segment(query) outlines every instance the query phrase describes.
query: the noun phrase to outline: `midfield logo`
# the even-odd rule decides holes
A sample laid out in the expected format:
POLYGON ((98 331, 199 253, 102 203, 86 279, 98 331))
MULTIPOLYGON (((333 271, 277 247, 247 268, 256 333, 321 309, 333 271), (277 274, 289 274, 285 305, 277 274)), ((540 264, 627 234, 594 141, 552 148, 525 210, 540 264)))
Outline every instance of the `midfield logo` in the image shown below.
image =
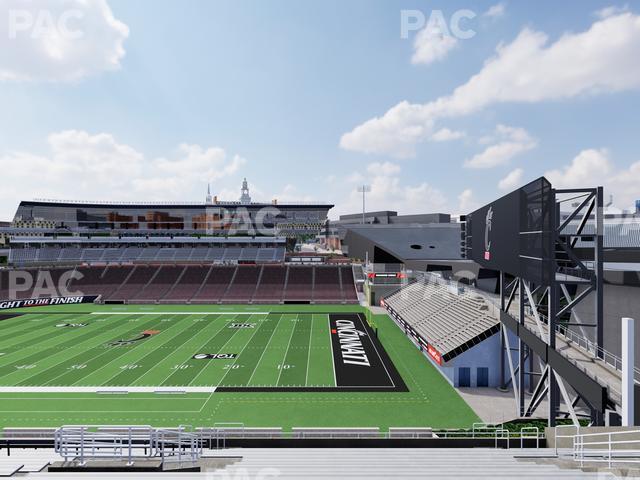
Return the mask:
POLYGON ((131 339, 125 340, 119 340, 112 342, 107 345, 111 346, 122 346, 131 345, 135 343, 146 339, 161 332, 158 330, 145 330, 138 336, 131 339))
POLYGON ((57 324, 56 327, 70 327, 74 328, 79 327, 84 327, 88 325, 87 323, 59 323, 61 324, 57 324))
POLYGON ((245 328, 255 328, 256 323, 231 323, 228 328, 238 329, 245 328))
POLYGON ((336 320, 336 329, 332 329, 332 333, 338 335, 343 362, 346 364, 365 366, 369 367, 370 363, 360 337, 366 337, 367 333, 356 329, 354 322, 349 320, 336 320))
POLYGON ((200 354, 196 354, 191 358, 199 360, 206 359, 235 359, 238 355, 234 353, 220 353, 212 354, 202 353, 200 354))

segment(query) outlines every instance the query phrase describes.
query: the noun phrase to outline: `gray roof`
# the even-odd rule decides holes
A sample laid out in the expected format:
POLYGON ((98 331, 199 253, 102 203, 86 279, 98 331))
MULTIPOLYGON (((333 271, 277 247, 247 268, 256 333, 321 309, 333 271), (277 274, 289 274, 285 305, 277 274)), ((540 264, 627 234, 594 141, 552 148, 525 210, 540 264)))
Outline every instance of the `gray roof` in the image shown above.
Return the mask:
POLYGON ((460 224, 448 223, 446 224, 409 225, 358 225, 348 226, 345 240, 348 245, 350 241, 368 241, 374 244, 403 261, 410 260, 461 260, 460 235, 460 224))

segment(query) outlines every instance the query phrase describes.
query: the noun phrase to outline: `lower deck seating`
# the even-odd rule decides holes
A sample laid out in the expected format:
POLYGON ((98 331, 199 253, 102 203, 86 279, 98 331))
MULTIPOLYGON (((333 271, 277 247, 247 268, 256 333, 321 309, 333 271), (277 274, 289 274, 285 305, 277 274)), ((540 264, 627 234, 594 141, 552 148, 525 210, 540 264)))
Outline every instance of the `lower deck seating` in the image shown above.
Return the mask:
POLYGON ((341 284, 340 280, 341 272, 339 268, 329 267, 315 267, 315 279, 313 293, 314 301, 325 303, 340 303, 343 299, 341 284))
POLYGON ((256 289, 260 275, 261 268, 254 266, 238 266, 236 274, 233 282, 229 287, 224 296, 223 301, 227 303, 246 303, 250 302, 256 289))
POLYGON ((484 297, 473 291, 459 286, 426 278, 412 283, 402 288, 385 299, 385 306, 395 312, 447 360, 458 354, 480 338, 485 338, 497 331, 499 323, 484 297))
POLYGON ((285 301, 302 301, 312 298, 313 286, 314 268, 295 266, 290 266, 288 273, 288 279, 284 295, 285 301))
POLYGON ((288 302, 319 303, 358 303, 351 267, 339 266, 295 266, 266 264, 262 265, 177 265, 173 264, 155 265, 107 265, 99 266, 58 267, 49 269, 0 270, 0 300, 28 299, 43 296, 56 296, 35 287, 42 284, 55 286, 62 296, 68 292, 73 295, 100 296, 102 301, 133 303, 278 303, 288 302), (26 288, 13 293, 8 288, 16 277, 28 277, 26 288))
POLYGON ((237 267, 212 267, 210 274, 206 281, 197 294, 193 297, 192 302, 195 303, 215 303, 220 302, 233 278, 236 268, 237 267))
POLYGON ((163 297, 162 302, 165 303, 181 303, 189 301, 198 291, 203 282, 207 277, 209 272, 212 267, 208 266, 192 266, 190 267, 186 267, 183 275, 179 282, 163 297))
POLYGON ((283 296, 285 282, 287 269, 281 266, 273 266, 265 265, 262 270, 262 275, 261 280, 255 292, 253 299, 254 303, 278 303, 282 300, 283 296))
POLYGON ((108 298, 109 300, 116 301, 129 301, 134 299, 144 288, 153 277, 159 267, 139 266, 135 266, 130 275, 119 288, 114 291, 108 298))

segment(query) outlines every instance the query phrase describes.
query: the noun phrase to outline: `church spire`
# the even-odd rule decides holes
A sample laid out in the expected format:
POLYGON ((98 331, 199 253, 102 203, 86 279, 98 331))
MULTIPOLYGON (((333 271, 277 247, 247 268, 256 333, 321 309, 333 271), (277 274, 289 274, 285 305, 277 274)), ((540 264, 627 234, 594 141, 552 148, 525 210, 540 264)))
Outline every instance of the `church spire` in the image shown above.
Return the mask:
POLYGON ((208 183, 207 188, 207 192, 206 199, 205 203, 209 205, 213 203, 210 188, 210 183, 208 183))

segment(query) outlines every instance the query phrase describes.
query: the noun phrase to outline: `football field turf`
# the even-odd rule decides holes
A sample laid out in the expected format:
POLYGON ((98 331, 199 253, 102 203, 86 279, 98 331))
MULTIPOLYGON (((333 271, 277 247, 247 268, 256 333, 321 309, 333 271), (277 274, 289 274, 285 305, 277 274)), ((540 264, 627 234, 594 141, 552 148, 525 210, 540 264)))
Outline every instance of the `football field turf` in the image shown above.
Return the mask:
POLYGON ((339 314, 292 312, 239 312, 98 312, 55 314, 49 313, 19 315, 2 319, 0 334, 0 387, 9 387, 28 392, 30 387, 68 387, 69 392, 75 387, 99 387, 106 392, 110 387, 210 387, 286 390, 298 388, 353 389, 397 388, 390 371, 393 367, 384 356, 361 315, 350 313, 339 314), (348 355, 346 366, 361 370, 350 376, 342 364, 342 349, 331 340, 336 335, 344 335, 353 348, 362 346, 361 352, 348 355))
POLYGON ((63 424, 150 424, 161 427, 182 424, 205 426, 231 422, 254 426, 408 426, 465 427, 477 420, 477 416, 386 315, 372 315, 362 307, 297 305, 243 306, 110 306, 76 305, 6 311, 0 321, 0 421, 3 426, 55 426, 63 424))

